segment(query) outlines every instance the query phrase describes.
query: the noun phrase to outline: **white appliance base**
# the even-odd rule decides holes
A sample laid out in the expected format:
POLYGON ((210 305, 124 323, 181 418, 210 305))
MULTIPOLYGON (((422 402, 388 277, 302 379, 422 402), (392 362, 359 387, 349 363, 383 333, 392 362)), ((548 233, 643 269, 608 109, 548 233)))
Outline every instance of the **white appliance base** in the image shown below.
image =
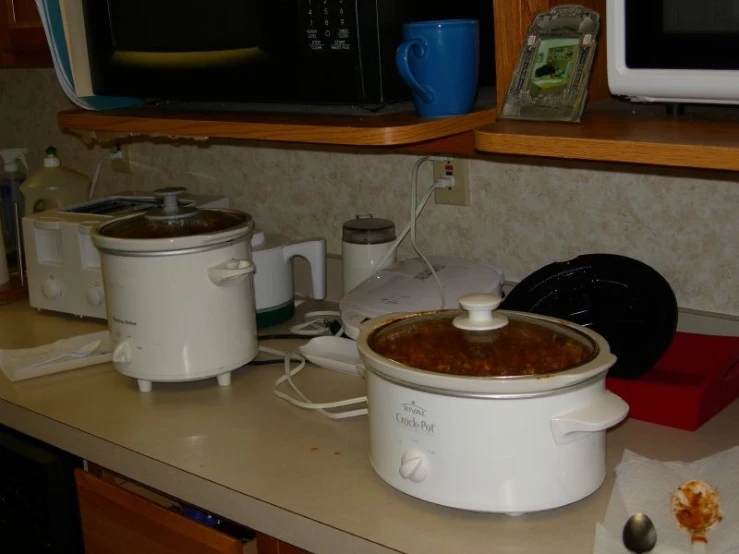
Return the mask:
POLYGON ((477 504, 464 501, 457 501, 446 496, 435 495, 423 490, 419 487, 416 489, 410 484, 399 486, 396 480, 385 476, 375 465, 374 461, 370 458, 370 464, 377 475, 387 484, 402 493, 426 502, 438 505, 471 512, 486 513, 497 513, 512 517, 516 517, 526 514, 547 511, 576 503, 590 496, 600 488, 605 480, 605 474, 602 480, 592 487, 590 491, 581 494, 576 498, 571 498, 554 503, 548 502, 517 507, 520 511, 512 510, 510 505, 502 504, 492 504, 483 500, 477 504))
MULTIPOLYGON (((224 387, 230 386, 231 382, 231 371, 227 371, 229 372, 219 374, 215 376, 217 380, 219 386, 224 387)), ((151 392, 152 388, 152 380, 138 379, 137 380, 138 387, 140 392, 151 392)), ((204 380, 213 377, 211 376, 205 377, 197 380, 204 380)))
POLYGON ((175 383, 195 381, 202 381, 216 377, 219 386, 224 387, 230 386, 232 372, 246 365, 256 357, 256 353, 252 358, 212 370, 208 370, 185 376, 180 375, 176 376, 167 376, 147 374, 143 375, 141 371, 127 371, 121 367, 124 364, 113 363, 115 369, 122 375, 135 379, 137 382, 140 392, 151 392, 153 383, 175 383))

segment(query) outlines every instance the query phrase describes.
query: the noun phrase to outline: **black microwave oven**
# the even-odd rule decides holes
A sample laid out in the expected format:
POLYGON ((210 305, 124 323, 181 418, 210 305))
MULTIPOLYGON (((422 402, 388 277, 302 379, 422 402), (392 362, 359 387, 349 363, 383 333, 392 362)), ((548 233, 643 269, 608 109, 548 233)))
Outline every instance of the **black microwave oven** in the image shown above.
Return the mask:
POLYGON ((410 97, 409 90, 402 82, 395 66, 395 52, 401 40, 401 24, 412 21, 458 18, 472 18, 480 20, 480 85, 493 85, 494 73, 492 0, 208 0, 71 0, 82 3, 92 86, 95 95, 127 96, 184 101, 337 104, 367 104, 380 105, 410 97))

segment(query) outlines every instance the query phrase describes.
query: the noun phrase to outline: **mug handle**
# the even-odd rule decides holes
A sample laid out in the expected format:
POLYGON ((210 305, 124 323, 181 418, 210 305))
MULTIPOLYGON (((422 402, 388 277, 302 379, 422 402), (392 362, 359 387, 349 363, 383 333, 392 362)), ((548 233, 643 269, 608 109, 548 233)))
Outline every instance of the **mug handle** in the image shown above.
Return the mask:
POLYGON ((400 44, 396 52, 396 65, 401 77, 405 82, 419 97, 425 103, 431 103, 434 99, 433 91, 428 87, 420 84, 412 74, 409 66, 408 59, 411 49, 414 49, 414 54, 419 57, 424 57, 428 48, 423 38, 413 38, 400 44))

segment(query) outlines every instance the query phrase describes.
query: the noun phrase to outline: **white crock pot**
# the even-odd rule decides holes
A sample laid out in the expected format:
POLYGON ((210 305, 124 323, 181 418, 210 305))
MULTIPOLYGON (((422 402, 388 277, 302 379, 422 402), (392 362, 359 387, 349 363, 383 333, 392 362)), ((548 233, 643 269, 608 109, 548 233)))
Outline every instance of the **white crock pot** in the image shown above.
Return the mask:
POLYGON ((276 234, 267 234, 260 230, 256 230, 251 238, 252 255, 256 270, 254 276, 254 285, 256 301, 256 319, 258 328, 265 327, 283 322, 291 318, 295 311, 292 262, 293 257, 303 257, 310 265, 314 299, 321 300, 326 297, 326 241, 323 237, 301 241, 291 241, 287 236, 276 234))
MULTIPOLYGON (((390 485, 410 495, 442 505, 478 511, 517 514, 554 508, 580 500, 598 489, 605 477, 606 430, 626 417, 629 408, 623 400, 604 389, 607 370, 616 361, 604 339, 592 331, 561 320, 518 312, 493 311, 501 299, 483 294, 463 297, 459 302, 469 313, 451 310, 410 314, 395 314, 370 320, 362 324, 357 344, 366 375, 369 416, 371 464, 379 476, 390 485), (585 359, 562 369, 532 375, 472 376, 417 369, 374 351, 384 339, 386 346, 405 334, 411 345, 432 354, 437 365, 448 362, 439 352, 448 346, 445 340, 424 341, 423 328, 430 321, 458 331, 465 356, 480 349, 480 356, 491 359, 505 349, 511 324, 529 326, 542 335, 573 342, 583 347, 585 359)), ((513 342, 510 350, 533 351, 534 346, 513 342)), ((467 359, 451 351, 449 358, 465 365, 467 359)))
POLYGON ((253 288, 253 265, 249 240, 253 232, 253 220, 247 213, 229 210, 204 210, 178 206, 177 195, 186 189, 180 188, 155 190, 155 196, 163 198, 163 206, 140 214, 114 219, 93 230, 92 241, 100 251, 109 328, 114 345, 113 365, 121 373, 136 379, 141 392, 151 391, 152 382, 199 380, 216 376, 220 386, 229 386, 231 371, 251 361, 258 353, 253 288))

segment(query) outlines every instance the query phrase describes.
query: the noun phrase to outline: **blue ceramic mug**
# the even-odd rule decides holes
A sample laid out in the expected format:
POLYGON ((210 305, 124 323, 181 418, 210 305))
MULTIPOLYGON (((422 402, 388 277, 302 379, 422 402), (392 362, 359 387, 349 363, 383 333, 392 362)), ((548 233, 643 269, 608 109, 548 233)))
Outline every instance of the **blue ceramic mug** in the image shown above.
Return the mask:
POLYGON ((479 56, 479 21, 471 19, 451 19, 445 20, 416 22, 404 24, 402 28, 402 42, 396 51, 396 65, 402 78, 411 89, 412 97, 417 113, 422 116, 435 117, 458 115, 472 111, 477 91, 479 56))

